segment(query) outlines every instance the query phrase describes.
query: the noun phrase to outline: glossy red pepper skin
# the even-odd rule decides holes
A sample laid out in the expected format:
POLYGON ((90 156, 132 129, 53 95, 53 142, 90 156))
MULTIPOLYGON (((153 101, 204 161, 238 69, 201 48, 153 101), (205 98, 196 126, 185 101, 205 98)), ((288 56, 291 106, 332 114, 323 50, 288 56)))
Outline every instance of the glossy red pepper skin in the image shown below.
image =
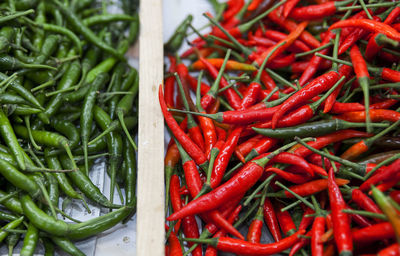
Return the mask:
POLYGON ((252 137, 236 147, 234 152, 236 156, 240 161, 245 162, 244 158, 253 148, 263 137, 262 135, 257 135, 253 137, 252 137))
POLYGON ((277 112, 273 114, 272 121, 272 128, 275 129, 277 125, 279 119, 288 111, 295 107, 305 103, 307 100, 311 99, 316 96, 332 87, 340 78, 338 73, 334 71, 329 72, 320 76, 312 81, 307 85, 293 95, 283 103, 280 106, 277 112))
POLYGON ((267 167, 269 168, 266 168, 265 172, 272 172, 276 174, 280 177, 286 180, 295 184, 302 184, 306 182, 310 181, 310 178, 306 176, 292 173, 276 168, 272 167, 267 167))
POLYGON ((230 159, 235 149, 239 139, 241 133, 243 129, 243 127, 236 127, 231 133, 228 137, 222 149, 215 160, 213 169, 211 177, 211 187, 216 189, 221 182, 227 167, 230 159))
POLYGON ((295 154, 287 152, 283 152, 275 156, 270 160, 269 164, 272 163, 277 162, 281 163, 294 165, 299 167, 303 170, 302 171, 306 173, 310 176, 314 176, 314 172, 310 165, 303 158, 295 154))
MULTIPOLYGON (((310 244, 310 238, 301 238, 298 242, 294 244, 290 251, 289 256, 293 256, 301 249, 307 245, 310 244)), ((309 230, 304 236, 311 237, 312 231, 313 230, 309 230)))
POLYGON ((286 1, 283 8, 283 12, 282 14, 284 18, 287 18, 293 9, 298 3, 301 0, 290 0, 286 1))
POLYGON ((352 232, 353 241, 357 244, 365 244, 386 239, 391 239, 395 237, 395 233, 392 226, 389 222, 384 222, 376 224, 366 227, 353 231, 352 232))
MULTIPOLYGON (((333 143, 347 139, 357 137, 368 137, 373 135, 363 132, 355 130, 347 129, 348 130, 344 130, 330 134, 318 137, 317 137, 315 141, 308 142, 307 144, 314 148, 319 149, 324 147, 332 143, 333 143)), ((304 158, 311 154, 313 152, 303 146, 300 146, 302 147, 297 148, 294 153, 304 158)))
POLYGON ((181 245, 179 240, 175 233, 174 234, 173 230, 168 238, 169 245, 168 250, 168 255, 181 256, 183 255, 181 245))
MULTIPOLYGON (((335 101, 341 90, 343 85, 345 84, 347 79, 346 79, 330 94, 325 102, 323 112, 326 113, 330 112, 336 102, 335 101)), ((345 65, 341 65, 338 71, 340 76, 346 76, 346 78, 350 78, 350 76, 352 72, 352 67, 345 65)), ((360 103, 361 107, 364 107, 361 105, 360 103)))
POLYGON ((207 159, 205 155, 201 150, 186 134, 179 126, 169 111, 167 110, 167 106, 164 100, 162 89, 162 87, 160 84, 159 91, 159 96, 160 106, 166 122, 169 127, 174 135, 181 144, 185 150, 195 161, 198 165, 202 165, 206 163, 207 159))
MULTIPOLYGON (((322 191, 327 189, 328 187, 328 181, 325 179, 318 179, 320 180, 315 180, 302 184, 289 187, 292 191, 301 196, 308 196, 322 191)), ((348 184, 350 182, 347 180, 336 178, 334 181, 340 185, 348 184)), ((291 193, 287 191, 283 191, 284 197, 289 198, 294 198, 294 197, 291 193)))
POLYGON ((279 203, 276 205, 278 205, 277 209, 276 214, 278 221, 279 224, 282 231, 285 236, 290 236, 291 234, 295 233, 297 229, 289 212, 287 211, 282 212, 281 210, 283 207, 283 205, 279 203))
POLYGON ((275 241, 275 242, 279 242, 282 239, 278 221, 276 215, 274 208, 272 204, 269 199, 270 198, 266 198, 264 204, 263 208, 264 220, 269 230, 275 241))
POLYGON ((175 220, 182 218, 186 216, 204 212, 218 208, 226 202, 235 197, 244 193, 257 182, 263 173, 263 167, 254 162, 248 162, 238 173, 225 183, 220 186, 207 194, 200 197, 192 201, 184 207, 179 211, 174 213, 166 219, 170 221, 175 220))
POLYGON ((324 248, 323 243, 319 242, 325 230, 325 217, 321 216, 317 216, 314 220, 313 227, 312 225, 311 240, 311 251, 313 256, 322 256, 324 248))
MULTIPOLYGON (((294 21, 281 17, 277 11, 276 9, 275 11, 271 12, 268 16, 269 19, 281 27, 282 27, 287 30, 290 31, 294 30, 297 26, 297 25, 294 21)), ((320 46, 320 42, 313 36, 308 32, 304 30, 300 36, 301 40, 308 45, 313 48, 316 48, 320 46)))
POLYGON ((400 254, 400 247, 398 243, 395 243, 378 252, 377 256, 399 256, 400 254))
POLYGON ((400 172, 400 159, 398 159, 386 167, 384 172, 375 173, 368 179, 361 184, 359 189, 362 191, 366 191, 366 190, 370 189, 371 185, 374 185, 382 181, 388 180, 391 178, 395 177, 398 172, 400 172))
MULTIPOLYGON (((299 79, 299 82, 300 86, 304 86, 316 73, 322 60, 322 58, 314 54, 311 59, 308 66, 307 67, 304 71, 299 79)), ((321 43, 321 46, 323 46, 331 42, 329 41, 334 38, 335 34, 331 32, 329 32, 325 37, 321 43)), ((330 49, 331 48, 327 48, 320 51, 319 52, 320 54, 324 54, 325 55, 329 53, 330 49)))
POLYGON ((297 20, 314 20, 324 18, 324 17, 334 15, 337 10, 336 2, 332 1, 333 2, 328 2, 323 4, 304 6, 306 7, 301 7, 293 9, 289 16, 290 17, 297 20))
POLYGON ((357 189, 353 189, 352 192, 352 199, 358 206, 367 211, 377 213, 382 213, 382 212, 372 199, 370 198, 361 191, 362 190, 357 189))
POLYGON ((400 33, 398 32, 392 27, 388 25, 378 21, 366 19, 350 19, 346 20, 342 20, 337 22, 333 24, 329 27, 329 30, 340 28, 348 27, 359 28, 363 29, 377 33, 382 33, 395 40, 400 41, 400 33))
POLYGON ((351 235, 351 225, 349 216, 345 213, 341 211, 346 208, 346 204, 341 194, 339 187, 334 178, 333 168, 330 168, 328 175, 328 193, 330 201, 330 205, 332 214, 332 220, 335 242, 338 249, 339 255, 352 255, 353 247, 353 243, 351 235))
POLYGON ((278 242, 269 244, 255 244, 245 241, 234 239, 227 237, 222 237, 218 240, 216 248, 221 251, 235 253, 235 254, 260 255, 270 255, 278 253, 283 251, 291 247, 295 243, 299 240, 298 235, 303 234, 305 230, 300 230, 294 234, 286 238, 285 238, 278 242))
MULTIPOLYGON (((386 121, 395 122, 399 120, 400 120, 400 113, 393 110, 379 109, 371 109, 370 111, 371 121, 374 122, 379 122, 386 121)), ((336 117, 347 121, 354 122, 364 122, 365 120, 365 111, 356 111, 352 112, 348 112, 338 116, 336 117)))
POLYGON ((382 79, 385 80, 392 82, 400 82, 400 72, 398 71, 393 70, 388 68, 383 68, 381 72, 382 79))
MULTIPOLYGON (((265 36, 270 39, 277 41, 285 39, 287 36, 288 35, 279 31, 273 30, 266 30, 265 32, 265 36)), ((309 51, 312 49, 300 40, 295 40, 290 48, 296 48, 291 50, 297 50, 297 52, 304 52, 309 51)))
MULTIPOLYGON (((165 85, 165 90, 164 88, 165 94, 165 101, 167 105, 169 108, 173 108, 175 107, 174 98, 174 88, 175 78, 173 75, 167 78, 166 78, 164 83, 165 85)), ((168 57, 170 61, 170 66, 169 71, 172 75, 176 70, 176 60, 174 57, 170 56, 168 56, 168 57)))

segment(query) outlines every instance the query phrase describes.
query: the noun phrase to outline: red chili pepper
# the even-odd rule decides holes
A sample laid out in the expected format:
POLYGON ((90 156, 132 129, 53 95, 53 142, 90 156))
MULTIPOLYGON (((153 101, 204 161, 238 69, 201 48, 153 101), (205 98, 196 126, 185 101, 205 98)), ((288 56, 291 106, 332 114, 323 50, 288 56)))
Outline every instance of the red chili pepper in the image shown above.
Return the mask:
MULTIPOLYGON (((173 75, 165 79, 165 101, 168 107, 171 108, 175 107, 174 98, 174 87, 175 79, 173 75)), ((168 57, 170 61, 170 65, 169 72, 172 74, 176 72, 176 59, 172 56, 168 56, 168 57)))
POLYGON ((348 215, 341 211, 346 208, 346 204, 341 194, 339 187, 340 185, 334 177, 333 168, 330 168, 328 178, 328 192, 330 201, 330 205, 332 213, 332 219, 334 235, 335 240, 338 251, 340 255, 352 255, 353 247, 353 243, 351 235, 350 222, 348 215))
POLYGON ((338 7, 347 5, 348 3, 352 2, 351 0, 349 1, 334 1, 316 5, 311 5, 303 7, 296 8, 291 11, 289 17, 290 17, 296 20, 316 20, 330 16, 336 13, 338 7))
MULTIPOLYGON (((375 213, 382 213, 382 212, 379 208, 374 202, 374 201, 362 192, 361 190, 357 189, 353 189, 352 192, 352 199, 358 206, 367 211, 375 213)), ((377 220, 376 218, 375 220, 379 222, 378 218, 377 220)))
MULTIPOLYGON (((275 41, 274 44, 276 44, 275 42, 277 41, 284 40, 288 35, 279 31, 273 30, 266 30, 264 34, 265 34, 266 37, 275 41)), ((296 52, 306 52, 311 50, 312 49, 300 40, 296 39, 293 43, 289 48, 293 48, 292 50, 296 52)))
MULTIPOLYGON (((323 113, 327 113, 331 111, 335 103, 336 99, 340 92, 342 88, 342 87, 346 81, 344 81, 330 94, 325 102, 324 109, 323 113)), ((345 65, 341 65, 338 71, 340 76, 345 76, 346 78, 350 78, 350 75, 352 71, 352 67, 345 65)))
POLYGON ((227 2, 228 6, 227 10, 224 12, 223 16, 224 20, 228 20, 239 12, 242 7, 244 6, 245 2, 244 0, 230 0, 227 2))
POLYGON ((389 246, 384 249, 380 250, 377 255, 378 256, 399 256, 400 254, 400 247, 398 243, 395 243, 389 246))
POLYGON ((262 53, 255 61, 258 65, 261 65, 266 57, 270 55, 270 56, 267 63, 271 61, 277 56, 287 49, 289 46, 293 44, 295 40, 299 37, 304 30, 308 24, 308 22, 302 22, 294 29, 293 29, 287 37, 278 42, 277 45, 284 43, 283 45, 276 49, 275 46, 271 46, 268 50, 262 53), (272 54, 270 53, 274 50, 272 54))
MULTIPOLYGON (((322 61, 322 58, 314 54, 306 68, 299 79, 299 82, 300 86, 304 86, 316 73, 317 72, 322 61)), ((335 37, 335 33, 330 32, 323 40, 321 44, 321 46, 323 46, 327 44, 335 37)), ((331 49, 327 48, 320 51, 319 52, 320 54, 324 54, 325 55, 329 53, 330 50, 331 49)))
POLYGON ((272 118, 272 128, 275 129, 278 121, 287 111, 291 110, 294 106, 298 106, 303 103, 310 99, 327 90, 337 82, 340 78, 338 73, 334 71, 331 71, 315 79, 307 85, 293 95, 283 103, 280 106, 278 110, 274 114, 272 118))
POLYGON ((198 146, 184 133, 175 120, 172 115, 168 112, 166 104, 164 100, 162 89, 162 85, 160 85, 159 90, 159 100, 162 112, 165 120, 167 124, 176 138, 180 142, 187 153, 194 159, 197 164, 206 170, 207 160, 206 156, 204 154, 198 146))
POLYGON ((263 137, 262 135, 257 135, 253 137, 252 137, 236 147, 234 152, 237 158, 243 162, 244 162, 244 155, 247 155, 253 148, 263 137))
POLYGON ((244 127, 236 127, 228 137, 222 149, 215 160, 215 161, 211 177, 211 187, 213 188, 217 188, 217 187, 220 183, 221 182, 227 167, 230 159, 236 146, 243 128, 244 127))
POLYGON ((284 18, 287 18, 291 12, 294 7, 298 4, 299 0, 289 0, 285 2, 283 9, 283 13, 282 13, 284 18))
POLYGON ((353 231, 352 232, 352 237, 355 244, 360 244, 358 243, 364 244, 371 243, 376 241, 380 241, 386 239, 391 239, 395 237, 395 234, 392 225, 388 222, 384 222, 376 224, 366 227, 353 231))
MULTIPOLYGON (((297 194, 301 196, 309 196, 327 189, 328 187, 328 180, 326 179, 318 179, 320 180, 315 180, 302 184, 289 187, 290 190, 297 194)), ((289 198, 294 198, 294 197, 290 192, 285 190, 281 190, 281 191, 275 193, 271 193, 270 196, 289 198)), ((342 186, 348 184, 349 180, 337 178, 335 180, 338 186, 342 186)))
POLYGON ((323 243, 320 242, 321 237, 324 233, 325 229, 325 217, 321 216, 316 216, 312 227, 311 238, 311 249, 312 255, 318 256, 322 256, 323 254, 323 250, 324 248, 323 243))
POLYGON ((395 190, 391 192, 390 191, 390 196, 395 202, 400 203, 400 192, 399 190, 395 190))
POLYGON ((309 181, 310 180, 309 177, 305 177, 304 175, 295 174, 281 170, 281 169, 273 167, 269 167, 267 168, 266 168, 265 172, 271 172, 275 173, 280 177, 295 184, 302 184, 309 181))
POLYGON ((269 163, 277 162, 282 163, 294 165, 299 167, 309 175, 312 177, 313 175, 314 177, 314 172, 310 165, 309 165, 307 161, 295 154, 287 152, 283 152, 273 157, 269 163))
MULTIPOLYGON (((347 130, 343 130, 326 135, 319 137, 317 137, 315 141, 308 142, 307 144, 314 148, 319 149, 320 149, 332 143, 333 143, 347 139, 357 137, 365 137, 372 136, 372 135, 364 132, 348 129, 347 130)), ((312 153, 311 151, 303 146, 301 146, 294 151, 294 153, 304 158, 312 153)))
MULTIPOLYGON (((301 249, 310 243, 310 238, 306 238, 302 237, 298 242, 293 245, 290 251, 289 256, 293 256, 301 249)), ((305 236, 310 237, 311 237, 312 229, 305 234, 305 236)))
POLYGON ((265 244, 254 244, 249 242, 231 238, 227 237, 223 237, 210 239, 194 239, 193 241, 210 244, 215 247, 219 250, 225 252, 230 252, 235 254, 260 255, 269 255, 279 253, 291 247, 295 243, 299 240, 299 235, 304 234, 304 230, 300 230, 294 234, 275 243, 265 244))
POLYGON ((396 71, 388 68, 382 68, 384 69, 380 69, 380 72, 383 80, 386 80, 392 82, 400 82, 400 71, 396 71))
MULTIPOLYGON (((229 217, 228 220, 229 223, 232 224, 238 216, 242 208, 242 207, 240 204, 232 213, 229 217)), ((214 247, 210 246, 208 246, 205 253, 205 256, 216 256, 218 255, 218 251, 214 247)), ((221 230, 217 232, 213 237, 221 237, 226 235, 226 232, 223 230, 221 230)))
POLYGON ((275 212, 272 204, 268 198, 266 198, 264 203, 263 212, 265 222, 269 230, 275 241, 276 242, 280 241, 282 239, 279 227, 279 224, 277 220, 276 214, 275 212))
MULTIPOLYGON (((230 70, 249 71, 254 71, 257 69, 253 65, 239 62, 232 60, 228 60, 226 64, 226 70, 230 70)), ((224 59, 223 58, 209 58, 206 60, 216 68, 220 69, 222 65, 224 61, 224 59)), ((205 69, 207 68, 205 64, 200 60, 198 60, 192 64, 191 68, 195 70, 200 70, 205 69)))
POLYGON ((255 104, 258 100, 258 98, 261 93, 261 91, 262 89, 260 84, 256 82, 252 82, 248 87, 244 94, 243 93, 243 98, 241 104, 241 109, 246 109, 251 106, 255 104))
POLYGON ((375 185, 379 182, 389 179, 393 177, 399 172, 400 172, 400 158, 393 162, 393 163, 386 167, 384 172, 375 173, 374 175, 365 181, 361 184, 359 189, 362 191, 366 191, 366 190, 370 189, 371 185, 375 185))
MULTIPOLYGON (((171 201, 171 205, 174 211, 174 212, 179 211, 182 207, 182 202, 179 191, 180 187, 180 183, 179 178, 180 177, 175 174, 171 176, 170 185, 170 190, 169 190, 171 201)), ((181 220, 179 220, 176 224, 174 228, 175 232, 178 232, 180 228, 181 224, 181 220)))
MULTIPOLYGON (((400 120, 400 113, 392 110, 380 109, 371 109, 370 111, 371 121, 374 122, 388 121, 393 122, 400 120)), ((356 111, 354 112, 348 112, 338 116, 336 116, 337 118, 352 122, 364 122, 365 118, 365 111, 356 111)))
POLYGON ((248 11, 252 11, 256 10, 263 1, 261 0, 252 0, 251 4, 249 5, 247 9, 248 11))
MULTIPOLYGON (((181 256, 183 255, 181 245, 179 240, 175 233, 172 231, 170 234, 169 238, 168 236, 169 247, 168 254, 172 256, 181 256)), ((168 230, 168 226, 166 226, 167 231, 168 230)))
POLYGON ((192 201, 187 205, 179 211, 174 213, 167 218, 169 221, 176 220, 182 218, 186 216, 204 212, 215 209, 221 206, 222 204, 238 195, 242 194, 248 190, 252 186, 256 183, 263 173, 263 167, 258 164, 254 162, 249 162, 233 177, 228 181, 207 194, 200 197, 192 201))
MULTIPOLYGON (((292 31, 296 29, 297 25, 294 21, 281 17, 276 10, 272 12, 268 15, 269 19, 281 27, 282 27, 289 31, 292 31)), ((311 47, 316 48, 320 46, 320 42, 313 36, 308 32, 307 31, 303 31, 300 36, 300 39, 305 43, 311 47)))
POLYGON ((293 221, 293 220, 288 211, 283 211, 282 213, 281 208, 282 210, 283 206, 281 203, 277 203, 278 208, 276 212, 277 219, 279 224, 282 231, 285 236, 289 236, 296 232, 297 229, 293 221))
POLYGON ((400 33, 395 30, 395 29, 388 25, 378 21, 366 19, 350 19, 346 20, 342 20, 337 22, 333 24, 329 27, 329 30, 340 28, 351 27, 356 28, 360 28, 377 33, 382 33, 395 40, 400 41, 400 33))
MULTIPOLYGON (((229 88, 223 92, 224 94, 227 98, 230 105, 235 109, 239 109, 241 100, 239 96, 232 88, 229 88)), ((207 60, 203 58, 200 58, 200 59, 206 67, 208 71, 214 79, 216 79, 218 75, 218 70, 207 60)), ((220 81, 221 88, 227 87, 229 85, 225 78, 223 76, 220 81)), ((202 105, 204 109, 207 109, 210 103, 206 105, 203 105, 203 98, 202 100, 202 105)))
POLYGON ((337 114, 341 114, 349 112, 360 111, 366 110, 365 109, 364 105, 363 105, 359 103, 348 103, 334 102, 334 103, 330 112, 330 113, 337 114))
MULTIPOLYGON (((197 79, 189 75, 188 74, 187 78, 190 86, 193 91, 196 91, 197 87, 197 79)), ((201 86, 200 90, 201 96, 205 95, 210 90, 210 86, 206 84, 203 82, 201 82, 201 86)))
MULTIPOLYGON (((354 31, 352 32, 340 42, 340 45, 338 51, 338 55, 339 55, 343 54, 346 50, 353 46, 358 40, 366 37, 369 33, 369 31, 364 29, 354 29, 354 31)), ((382 20, 378 17, 374 15, 374 20, 378 22, 382 20)))

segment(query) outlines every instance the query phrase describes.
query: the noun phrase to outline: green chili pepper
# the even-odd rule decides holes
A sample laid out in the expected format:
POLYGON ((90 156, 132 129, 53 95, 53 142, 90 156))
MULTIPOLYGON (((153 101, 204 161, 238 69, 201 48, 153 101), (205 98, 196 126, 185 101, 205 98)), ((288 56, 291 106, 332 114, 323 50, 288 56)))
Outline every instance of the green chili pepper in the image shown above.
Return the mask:
POLYGON ((23 256, 32 256, 34 253, 37 246, 37 244, 39 236, 39 230, 34 226, 32 222, 30 222, 28 226, 27 232, 24 239, 22 249, 21 247, 20 255, 23 256))

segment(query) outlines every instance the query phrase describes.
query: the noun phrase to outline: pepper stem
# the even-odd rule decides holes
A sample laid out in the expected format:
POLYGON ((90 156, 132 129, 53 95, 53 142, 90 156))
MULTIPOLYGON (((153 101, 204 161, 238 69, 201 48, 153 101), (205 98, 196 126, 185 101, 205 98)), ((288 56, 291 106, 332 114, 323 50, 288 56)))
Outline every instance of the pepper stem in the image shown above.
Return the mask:
POLYGON ((346 78, 347 77, 343 76, 328 90, 329 91, 325 94, 319 99, 315 102, 309 105, 312 110, 313 110, 314 114, 317 109, 329 96, 346 78))
MULTIPOLYGON (((269 183, 273 180, 272 179, 276 177, 276 175, 275 173, 271 175, 266 179, 253 191, 251 195, 250 194, 244 202, 243 205, 246 206, 251 202, 260 191, 261 190, 266 187, 268 187, 269 183)), ((264 200, 265 202, 265 194, 267 193, 264 193, 264 200)))
POLYGON ((299 195, 284 185, 278 181, 277 181, 274 183, 283 189, 289 192, 290 193, 299 200, 301 201, 310 208, 315 211, 315 207, 303 197, 299 195))

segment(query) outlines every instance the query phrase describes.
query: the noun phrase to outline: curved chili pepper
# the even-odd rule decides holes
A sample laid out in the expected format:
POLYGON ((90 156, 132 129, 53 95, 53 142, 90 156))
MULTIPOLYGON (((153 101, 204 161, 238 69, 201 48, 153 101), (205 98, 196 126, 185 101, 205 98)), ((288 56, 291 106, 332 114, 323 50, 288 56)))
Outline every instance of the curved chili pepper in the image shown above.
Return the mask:
POLYGON ((288 172, 286 172, 280 169, 273 167, 270 167, 266 168, 265 172, 271 172, 275 173, 280 177, 293 183, 298 184, 302 184, 310 180, 309 179, 309 178, 302 175, 295 174, 288 172))
MULTIPOLYGON (((332 143, 333 143, 351 138, 356 137, 365 137, 372 136, 372 135, 361 131, 346 129, 348 130, 343 130, 319 137, 317 137, 315 141, 307 142, 308 145, 314 148, 319 149, 324 147, 332 143)), ((294 151, 294 153, 304 158, 312 153, 311 151, 303 146, 301 146, 294 151)))
POLYGON ((360 28, 377 33, 382 33, 395 40, 400 41, 400 33, 395 30, 395 29, 388 25, 378 21, 366 19, 350 19, 346 20, 342 20, 337 22, 333 24, 329 27, 329 30, 348 27, 360 28))
POLYGON ((278 121, 287 111, 300 104, 314 97, 330 88, 334 84, 338 81, 340 77, 338 73, 334 71, 331 71, 315 79, 306 86, 297 92, 282 104, 280 106, 278 110, 274 114, 272 118, 272 128, 275 129, 278 121))
MULTIPOLYGON (((168 254, 172 256, 172 255, 181 256, 183 255, 181 245, 179 240, 175 233, 172 230, 169 237, 168 238, 169 246, 169 250, 168 254)), ((168 230, 168 226, 166 226, 166 230, 168 230)))
POLYGON ((235 254, 265 255, 269 255, 278 253, 282 251, 291 247, 295 243, 299 240, 298 236, 304 233, 304 230, 301 230, 288 237, 283 239, 278 242, 269 244, 254 244, 249 242, 231 238, 227 237, 223 237, 210 239, 206 240, 200 239, 185 239, 188 240, 198 242, 211 244, 214 247, 221 251, 234 253, 235 254))
POLYGON ((384 222, 376 224, 370 226, 359 229, 352 232, 352 236, 353 240, 356 244, 361 243, 369 243, 385 239, 390 239, 395 237, 395 234, 393 228, 389 222, 384 222))
MULTIPOLYGON (((308 196, 319 192, 327 189, 328 187, 328 180, 326 179, 320 179, 297 185, 296 185, 289 187, 290 190, 297 194, 301 196, 308 196)), ((271 196, 273 196, 281 198, 294 198, 293 194, 292 194, 288 191, 284 190, 280 190, 282 191, 268 194, 271 196)), ((348 184, 349 180, 337 178, 336 177, 335 181, 338 186, 342 186, 348 184)))
POLYGON ((234 152, 237 158, 239 158, 240 161, 244 162, 244 155, 247 155, 253 148, 263 137, 262 135, 257 135, 253 137, 252 137, 236 147, 234 152))
MULTIPOLYGON (((255 71, 256 67, 250 64, 243 63, 236 61, 232 60, 228 60, 226 64, 226 70, 230 70, 249 71, 255 71)), ((209 58, 206 60, 216 68, 221 68, 222 64, 223 64, 224 60, 223 58, 209 58)), ((195 61, 190 67, 191 68, 195 70, 200 70, 205 69, 207 68, 205 64, 200 60, 195 61)))
POLYGON ((341 211, 346 208, 346 204, 341 194, 337 180, 334 177, 333 168, 330 168, 328 178, 328 191, 330 202, 333 227, 335 241, 340 255, 352 255, 353 247, 353 242, 351 237, 350 222, 349 218, 347 214, 341 211))
POLYGON ((305 7, 294 8, 290 13, 289 17, 290 17, 297 20, 317 20, 325 17, 330 16, 336 13, 338 7, 347 5, 348 4, 352 2, 351 0, 347 1, 337 1, 327 2, 322 4, 305 6, 305 7))
POLYGON ((296 232, 297 229, 293 221, 293 220, 288 211, 282 211, 280 210, 284 207, 283 206, 281 203, 277 203, 278 207, 277 208, 276 214, 279 225, 282 231, 285 236, 289 236, 296 232))
MULTIPOLYGON (((308 64, 306 68, 299 79, 299 82, 300 86, 304 86, 315 74, 317 72, 322 61, 322 58, 314 54, 308 64)), ((325 36, 325 37, 321 43, 321 46, 327 45, 335 36, 335 34, 331 32, 325 36)), ((330 49, 326 48, 318 52, 322 54, 326 54, 328 53, 330 49)))
MULTIPOLYGON (((168 107, 170 108, 175 106, 173 95, 174 93, 174 86, 175 80, 174 76, 169 76, 171 77, 166 78, 164 83, 165 85, 164 89, 165 93, 164 98, 165 96, 165 101, 168 107)), ((170 64, 169 72, 172 74, 176 72, 176 60, 173 56, 169 56, 170 64)))
POLYGON ((174 135, 182 145, 183 147, 194 160, 200 166, 205 170, 207 169, 206 164, 207 166, 207 158, 198 146, 184 133, 175 120, 172 115, 168 112, 166 103, 165 103, 162 90, 162 86, 160 84, 159 91, 159 100, 161 108, 163 114, 167 124, 170 128, 174 135))
POLYGON ((298 4, 299 0, 290 0, 286 1, 283 8, 283 12, 282 14, 284 18, 287 18, 293 9, 298 4))
POLYGON ((275 241, 276 242, 278 242, 282 240, 281 234, 279 228, 279 224, 276 215, 276 213, 272 204, 268 198, 266 198, 264 203, 263 210, 264 219, 267 226, 275 241))
POLYGON ((377 255, 380 256, 392 256, 399 255, 400 247, 398 243, 395 243, 379 251, 377 255))
MULTIPOLYGON (((380 109, 371 109, 370 111, 371 121, 374 122, 388 121, 393 122, 400 120, 400 113, 392 110, 380 109)), ((349 121, 354 122, 363 122, 365 119, 365 111, 356 111, 352 112, 348 112, 338 116, 336 117, 338 118, 349 121)))
MULTIPOLYGON (((279 15, 277 11, 272 11, 267 17, 275 23, 289 31, 293 31, 297 26, 297 25, 294 21, 287 19, 285 19, 279 15)), ((320 46, 320 42, 313 36, 308 32, 307 31, 303 31, 300 36, 300 39, 308 45, 314 48, 316 48, 320 46)))
POLYGON ((357 189, 353 189, 352 192, 352 200, 359 206, 363 209, 370 212, 378 213, 382 213, 380 209, 378 207, 373 201, 373 200, 363 193, 361 190, 357 189))
MULTIPOLYGON (((270 30, 266 30, 264 33, 266 37, 275 41, 277 41, 284 40, 288 35, 279 31, 268 29, 270 30)), ((295 48, 297 52, 306 52, 311 50, 309 46, 308 46, 304 43, 298 39, 297 38, 289 48, 295 48)), ((273 43, 276 44, 278 43, 273 43)))

